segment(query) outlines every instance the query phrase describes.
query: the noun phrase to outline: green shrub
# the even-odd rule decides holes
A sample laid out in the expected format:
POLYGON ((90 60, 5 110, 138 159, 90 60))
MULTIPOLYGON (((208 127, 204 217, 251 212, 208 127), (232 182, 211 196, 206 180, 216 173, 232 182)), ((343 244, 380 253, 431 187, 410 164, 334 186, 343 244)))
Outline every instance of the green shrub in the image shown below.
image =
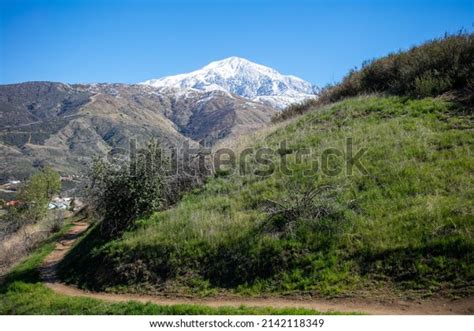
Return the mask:
POLYGON ((147 213, 160 208, 164 199, 162 194, 163 178, 165 173, 162 152, 157 143, 151 141, 146 149, 141 150, 136 156, 129 161, 125 161, 118 165, 109 163, 100 159, 96 159, 91 168, 87 190, 87 199, 90 207, 98 216, 101 220, 101 229, 104 236, 111 237, 118 236, 125 230, 131 226, 135 220, 147 213))
POLYGON ((378 59, 364 62, 360 70, 352 70, 343 78, 341 82, 333 86, 328 86, 319 92, 319 98, 299 105, 291 105, 272 119, 276 122, 300 115, 313 108, 354 96, 372 94, 383 94, 405 96, 416 98, 435 97, 448 92, 460 103, 465 107, 470 108, 474 107, 474 33, 461 32, 454 35, 446 35, 442 38, 436 39, 414 47, 406 51, 400 51, 378 59))
POLYGON ((451 85, 451 81, 447 78, 437 77, 437 75, 430 71, 425 73, 421 76, 415 78, 414 87, 414 95, 417 97, 426 97, 439 95, 444 92, 449 90, 451 85))

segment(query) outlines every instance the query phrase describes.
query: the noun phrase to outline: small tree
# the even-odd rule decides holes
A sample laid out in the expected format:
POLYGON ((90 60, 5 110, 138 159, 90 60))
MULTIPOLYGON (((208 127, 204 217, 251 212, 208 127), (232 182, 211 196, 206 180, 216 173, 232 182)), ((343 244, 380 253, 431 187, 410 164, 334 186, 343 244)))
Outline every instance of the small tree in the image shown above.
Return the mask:
POLYGON ((131 160, 124 161, 118 165, 111 164, 99 159, 94 160, 89 176, 89 182, 86 189, 88 203, 92 210, 102 219, 101 228, 103 235, 110 237, 118 236, 125 230, 132 225, 136 219, 162 206, 162 190, 165 167, 167 160, 162 153, 157 142, 151 141, 145 149, 139 150, 131 160))
POLYGON ((61 186, 60 175, 49 167, 45 167, 31 176, 27 183, 19 192, 19 198, 23 203, 20 209, 21 218, 24 223, 33 223, 44 217, 47 210, 47 206, 53 195, 59 193, 61 186))

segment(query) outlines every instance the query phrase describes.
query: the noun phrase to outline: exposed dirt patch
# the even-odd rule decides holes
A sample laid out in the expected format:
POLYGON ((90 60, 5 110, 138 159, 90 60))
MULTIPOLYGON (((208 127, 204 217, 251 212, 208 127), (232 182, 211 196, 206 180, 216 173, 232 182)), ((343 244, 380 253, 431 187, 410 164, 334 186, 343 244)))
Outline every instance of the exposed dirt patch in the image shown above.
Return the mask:
POLYGON ((86 221, 79 221, 59 240, 54 251, 46 257, 40 269, 40 274, 46 286, 50 288, 59 294, 77 297, 86 297, 113 302, 137 301, 145 303, 149 302, 161 305, 188 304, 200 304, 215 307, 229 306, 236 307, 243 305, 251 307, 298 308, 314 309, 323 312, 356 312, 370 314, 379 314, 383 315, 394 314, 474 314, 474 298, 466 298, 453 300, 440 298, 421 300, 402 300, 390 298, 348 298, 326 299, 290 299, 275 297, 255 297, 224 296, 204 298, 155 296, 128 294, 115 294, 85 291, 62 283, 58 280, 56 273, 57 266, 71 248, 75 242, 87 229, 89 225, 86 221))

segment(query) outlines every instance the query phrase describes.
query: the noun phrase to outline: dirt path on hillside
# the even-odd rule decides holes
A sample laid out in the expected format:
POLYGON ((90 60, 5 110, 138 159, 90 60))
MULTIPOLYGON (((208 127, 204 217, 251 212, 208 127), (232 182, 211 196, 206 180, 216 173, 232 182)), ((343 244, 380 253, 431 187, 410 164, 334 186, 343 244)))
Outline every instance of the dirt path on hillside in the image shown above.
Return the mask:
POLYGON ((86 221, 77 221, 74 225, 57 243, 55 250, 46 257, 40 269, 40 274, 46 286, 50 288, 59 294, 77 297, 87 297, 112 302, 136 301, 145 303, 149 302, 161 305, 188 304, 200 304, 215 307, 229 306, 236 307, 243 305, 251 307, 298 308, 306 308, 324 312, 357 312, 369 314, 474 314, 474 299, 470 298, 454 300, 446 299, 433 299, 408 301, 395 299, 361 298, 315 299, 289 299, 278 297, 250 297, 228 296, 201 298, 156 296, 125 294, 113 294, 87 291, 59 282, 56 273, 57 266, 72 247, 75 242, 87 229, 89 225, 86 221))

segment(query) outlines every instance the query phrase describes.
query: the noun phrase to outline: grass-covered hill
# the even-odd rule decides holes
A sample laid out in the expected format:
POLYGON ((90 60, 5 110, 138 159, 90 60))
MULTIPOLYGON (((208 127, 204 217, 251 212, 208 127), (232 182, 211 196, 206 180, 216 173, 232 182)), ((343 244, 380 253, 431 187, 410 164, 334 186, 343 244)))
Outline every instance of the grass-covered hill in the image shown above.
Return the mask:
POLYGON ((281 121, 303 113, 317 106, 342 100, 344 98, 376 93, 388 95, 405 96, 416 99, 443 95, 467 108, 474 109, 474 34, 462 31, 454 35, 449 35, 415 46, 408 50, 395 52, 381 58, 363 62, 360 69, 351 70, 340 83, 327 87, 322 90, 318 99, 290 106, 278 115, 274 117, 274 121, 281 121))
POLYGON ((304 115, 274 127, 241 144, 254 149, 247 159, 247 172, 219 171, 203 188, 188 194, 174 207, 138 221, 135 226, 116 240, 103 241, 96 226, 76 247, 62 265, 62 279, 91 289, 132 291, 155 291, 213 293, 223 290, 254 294, 267 293, 308 292, 318 295, 329 295, 408 291, 424 295, 445 294, 465 295, 471 293, 474 277, 473 253, 474 199, 473 115, 455 104, 438 98, 411 99, 406 97, 362 96, 308 110, 304 115), (267 163, 258 162, 257 150, 264 147, 277 151, 269 157, 276 167, 271 175, 267 163), (353 157, 359 153, 362 167, 354 167, 352 173, 347 173, 348 144, 352 144, 353 157), (312 150, 310 156, 301 156, 304 149, 312 150), (324 151, 332 151, 331 157, 324 159, 324 151))
MULTIPOLYGON (((75 219, 68 219, 66 226, 58 233, 54 235, 47 240, 27 258, 14 267, 6 276, 0 279, 0 315, 43 315, 47 314, 58 315, 206 315, 313 315, 321 313, 312 309, 290 308, 252 307, 243 306, 237 307, 224 306, 215 308, 197 304, 158 305, 151 303, 141 303, 136 301, 120 302, 112 302, 82 297, 74 297, 58 294, 51 289, 40 283, 41 278, 38 270, 44 259, 55 249, 55 242, 65 235, 75 219)), ((337 314, 337 312, 329 312, 329 314, 337 314)))

